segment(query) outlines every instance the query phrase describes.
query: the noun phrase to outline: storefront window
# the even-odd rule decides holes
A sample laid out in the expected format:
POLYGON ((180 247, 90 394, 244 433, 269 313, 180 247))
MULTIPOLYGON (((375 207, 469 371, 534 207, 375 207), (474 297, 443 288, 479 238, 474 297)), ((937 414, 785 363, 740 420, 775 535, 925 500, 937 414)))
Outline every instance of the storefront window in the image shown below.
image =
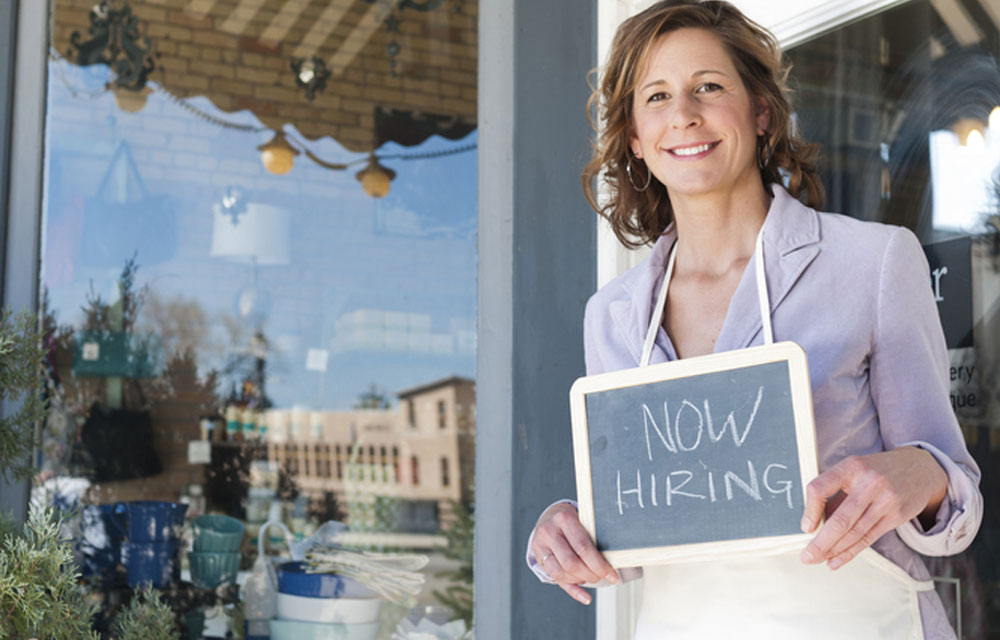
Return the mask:
MULTIPOLYGON (((329 519, 347 524, 339 542, 348 548, 428 555, 424 586, 413 603, 383 607, 379 638, 388 638, 402 617, 471 621, 471 525, 475 424, 475 399, 477 4, 475 0, 316 2, 305 0, 53 0, 47 106, 41 293, 50 349, 47 384, 53 412, 46 425, 35 496, 82 510, 77 540, 85 582, 103 606, 97 625, 102 632, 138 581, 129 502, 158 501, 187 505, 173 573, 159 585, 180 617, 192 610, 208 612, 204 635, 223 636, 237 596, 192 583, 192 519, 202 513, 225 514, 245 525, 237 580, 244 580, 258 553, 257 534, 264 521, 280 520, 300 542, 329 519), (419 463, 431 470, 439 458, 443 481, 419 475, 419 463), (444 416, 462 415, 457 427, 444 416)), ((289 553, 273 528, 266 552, 289 553)))
POLYGON ((990 638, 1000 629, 1000 576, 996 559, 1000 551, 1000 513, 993 507, 1000 494, 1000 389, 997 374, 1000 357, 1000 150, 1000 1, 936 2, 921 0, 903 4, 790 49, 797 122, 806 138, 822 143, 821 173, 827 194, 827 209, 861 218, 906 226, 919 235, 930 263, 929 280, 937 297, 950 358, 951 399, 968 445, 982 469, 986 512, 981 532, 969 550, 951 558, 926 559, 960 638, 990 638))

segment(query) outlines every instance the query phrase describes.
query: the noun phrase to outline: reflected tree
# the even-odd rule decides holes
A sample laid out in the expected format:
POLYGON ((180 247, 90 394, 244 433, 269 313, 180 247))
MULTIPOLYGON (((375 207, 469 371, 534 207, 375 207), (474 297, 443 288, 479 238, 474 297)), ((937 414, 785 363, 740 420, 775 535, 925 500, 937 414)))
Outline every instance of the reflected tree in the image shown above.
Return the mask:
POLYGON ((442 604, 452 609, 456 617, 463 619, 468 627, 472 627, 473 620, 474 548, 474 502, 451 501, 454 518, 442 531, 449 542, 444 550, 445 556, 460 563, 456 569, 439 573, 437 577, 448 578, 453 583, 441 591, 436 589, 433 594, 442 604))
POLYGON ((357 410, 387 410, 391 408, 392 404, 386 393, 378 388, 375 383, 371 383, 368 389, 360 394, 353 408, 357 410))
POLYGON ((343 522, 346 518, 346 514, 338 501, 334 492, 330 491, 324 491, 321 498, 310 503, 309 513, 310 519, 315 522, 322 523, 333 520, 334 521, 343 522))

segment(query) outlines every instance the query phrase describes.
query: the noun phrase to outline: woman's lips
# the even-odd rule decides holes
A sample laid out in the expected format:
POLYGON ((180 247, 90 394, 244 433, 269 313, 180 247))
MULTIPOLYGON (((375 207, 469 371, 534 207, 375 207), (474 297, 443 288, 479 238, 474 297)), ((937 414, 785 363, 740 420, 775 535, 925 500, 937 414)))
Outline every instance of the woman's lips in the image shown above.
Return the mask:
POLYGON ((703 157, 712 152, 720 142, 715 141, 690 145, 680 146, 668 149, 668 153, 673 157, 681 160, 696 159, 703 157))

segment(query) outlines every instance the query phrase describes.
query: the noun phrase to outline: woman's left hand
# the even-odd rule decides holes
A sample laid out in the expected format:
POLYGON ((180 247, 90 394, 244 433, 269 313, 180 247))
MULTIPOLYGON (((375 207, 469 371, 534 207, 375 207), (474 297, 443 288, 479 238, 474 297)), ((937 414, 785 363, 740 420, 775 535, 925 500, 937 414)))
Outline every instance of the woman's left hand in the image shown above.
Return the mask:
POLYGON ((948 483, 947 474, 930 453, 916 447, 909 446, 875 454, 848 457, 810 482, 806 490, 806 502, 802 524, 803 532, 814 531, 826 509, 828 519, 801 555, 803 563, 814 564, 826 561, 832 570, 845 564, 883 535, 915 517, 922 515, 933 518, 946 495, 948 483))

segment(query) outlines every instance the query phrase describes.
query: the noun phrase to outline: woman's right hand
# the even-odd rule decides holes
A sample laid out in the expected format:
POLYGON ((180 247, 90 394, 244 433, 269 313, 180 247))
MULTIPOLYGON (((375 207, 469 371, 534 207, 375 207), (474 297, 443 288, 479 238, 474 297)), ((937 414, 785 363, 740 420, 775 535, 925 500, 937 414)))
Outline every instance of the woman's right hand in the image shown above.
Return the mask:
POLYGON ((536 524, 532 540, 532 551, 540 567, 568 594, 585 605, 590 604, 592 596, 579 585, 600 583, 603 579, 612 584, 619 582, 618 574, 598 550, 581 524, 575 507, 568 503, 560 503, 547 508, 536 524))

